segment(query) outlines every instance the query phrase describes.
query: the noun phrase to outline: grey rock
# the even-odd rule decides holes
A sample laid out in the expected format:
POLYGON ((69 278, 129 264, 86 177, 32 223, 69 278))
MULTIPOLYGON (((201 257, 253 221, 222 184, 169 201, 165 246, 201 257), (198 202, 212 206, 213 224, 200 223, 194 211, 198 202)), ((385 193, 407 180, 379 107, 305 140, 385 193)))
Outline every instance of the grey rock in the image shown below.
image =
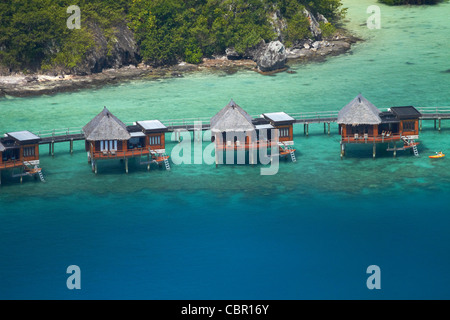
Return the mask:
POLYGON ((226 48, 225 53, 228 60, 237 60, 242 59, 242 56, 233 48, 226 48))
POLYGON ((304 9, 303 11, 304 15, 308 18, 309 22, 309 29, 316 40, 321 40, 322 36, 322 32, 320 28, 319 24, 315 18, 308 10, 304 9))
POLYGON ((317 20, 318 22, 329 23, 329 22, 322 14, 318 13, 317 14, 317 20))
POLYGON ((285 48, 283 44, 279 41, 273 41, 268 43, 256 59, 258 69, 263 72, 268 72, 284 68, 287 58, 287 53, 285 48))
POLYGON ((115 34, 113 36, 113 43, 108 46, 108 41, 104 34, 103 30, 99 26, 94 23, 90 23, 89 28, 94 37, 95 45, 88 52, 85 59, 81 64, 74 68, 73 73, 80 75, 88 75, 94 73, 98 73, 105 69, 115 68, 116 69, 126 66, 138 64, 139 55, 137 45, 134 39, 133 33, 125 24, 117 26, 115 34))
POLYGON ((319 49, 321 47, 321 43, 320 41, 316 41, 312 44, 312 48, 317 49, 319 49))

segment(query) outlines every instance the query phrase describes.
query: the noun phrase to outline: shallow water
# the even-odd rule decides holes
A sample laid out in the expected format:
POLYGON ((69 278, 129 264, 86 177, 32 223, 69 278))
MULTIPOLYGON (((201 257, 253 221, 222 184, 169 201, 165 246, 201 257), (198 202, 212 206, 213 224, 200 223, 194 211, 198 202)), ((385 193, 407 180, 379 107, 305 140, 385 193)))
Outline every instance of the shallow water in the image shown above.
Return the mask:
MULTIPOLYGON (((449 153, 450 124, 443 120, 443 129, 439 134, 431 122, 424 122, 419 151, 422 157, 416 158, 407 151, 394 158, 380 146, 373 161, 371 146, 349 146, 346 159, 340 161, 338 128, 333 124, 330 136, 324 135, 322 125, 310 125, 310 137, 304 137, 301 124, 294 127, 298 163, 281 161, 278 173, 272 176, 260 176, 260 166, 177 165, 169 172, 155 166, 149 171, 132 160, 128 176, 119 161, 100 162, 98 175, 93 175, 87 162, 83 142, 76 142, 74 155, 68 153, 69 144, 57 144, 55 157, 48 156, 48 147, 41 147, 41 163, 47 180, 46 184, 26 178, 22 186, 6 172, 2 173, 0 220, 0 289, 0 298, 45 298, 254 299, 373 299, 448 299, 450 280, 448 193, 450 178, 447 160, 432 161, 426 156, 440 150, 449 153), (68 291, 66 267, 73 264, 80 266, 82 273, 82 290, 68 291), (381 268, 381 290, 368 290, 366 268, 373 263, 381 268)), ((450 61, 449 23, 450 3, 432 7, 389 8, 372 1, 348 0, 347 27, 366 40, 353 46, 351 52, 320 63, 292 65, 295 74, 282 73, 267 77, 247 70, 230 75, 209 72, 189 74, 183 78, 128 82, 98 89, 31 98, 9 98, 0 100, 0 126, 3 132, 28 129, 36 131, 67 127, 81 127, 106 106, 123 121, 203 117, 211 117, 232 98, 252 115, 274 111, 292 112, 338 110, 360 93, 380 108, 398 105, 412 105, 421 107, 449 105, 450 61), (370 30, 363 26, 368 16, 365 9, 373 3, 381 7, 381 30, 370 30)), ((176 142, 169 142, 167 148, 170 153, 176 142)))

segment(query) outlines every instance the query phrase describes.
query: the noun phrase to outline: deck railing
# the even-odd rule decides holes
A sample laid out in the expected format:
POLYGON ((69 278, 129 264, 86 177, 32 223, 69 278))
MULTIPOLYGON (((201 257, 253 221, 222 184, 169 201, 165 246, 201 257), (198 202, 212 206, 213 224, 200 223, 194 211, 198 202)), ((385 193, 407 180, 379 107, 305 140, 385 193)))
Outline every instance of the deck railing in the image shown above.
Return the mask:
MULTIPOLYGON (((335 110, 331 111, 317 111, 294 113, 287 113, 296 120, 302 122, 308 122, 308 120, 318 122, 334 122, 338 115, 339 110, 335 110)), ((211 117, 192 117, 194 118, 168 119, 160 120, 169 130, 182 129, 190 130, 194 126, 195 122, 201 122, 204 129, 209 127, 211 117)), ((68 128, 63 128, 47 130, 34 130, 33 133, 43 138, 72 135, 77 134, 82 134, 82 127, 66 127, 68 128)), ((440 114, 444 117, 450 117, 450 106, 445 106, 441 107, 417 107, 417 110, 425 116, 432 116, 439 117, 440 114)), ((132 125, 136 122, 123 122, 127 125, 132 125)), ((259 118, 260 114, 251 116, 254 118, 259 118)), ((389 108, 380 108, 381 111, 385 111, 389 108)))
POLYGON ((386 135, 379 135, 375 136, 371 135, 366 136, 362 135, 357 138, 353 135, 344 136, 341 138, 342 142, 351 143, 378 143, 391 142, 403 140, 402 139, 400 134, 393 134, 388 136, 386 135))

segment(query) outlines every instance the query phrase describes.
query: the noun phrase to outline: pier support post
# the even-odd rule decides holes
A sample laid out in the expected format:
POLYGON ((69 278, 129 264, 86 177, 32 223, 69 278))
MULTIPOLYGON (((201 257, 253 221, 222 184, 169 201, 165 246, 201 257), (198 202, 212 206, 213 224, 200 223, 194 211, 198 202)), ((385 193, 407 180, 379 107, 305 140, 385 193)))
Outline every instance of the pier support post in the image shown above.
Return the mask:
POLYGON ((436 119, 434 119, 434 128, 436 131, 436 119))
POLYGON ((397 152, 397 147, 396 146, 397 142, 394 142, 394 147, 393 156, 395 159, 397 152))
POLYGON ((306 136, 309 136, 309 125, 310 124, 306 123, 306 136))
POLYGON ((97 162, 96 160, 92 159, 91 164, 92 162, 92 169, 95 174, 97 174, 98 171, 97 162))
POLYGON ((419 130, 422 131, 422 119, 420 119, 420 125, 419 130))
POLYGON ((128 158, 125 158, 125 170, 128 175, 128 158))
POLYGON ((218 149, 217 151, 217 146, 216 144, 215 151, 215 160, 216 168, 218 168, 219 158, 218 149))
POLYGON ((326 123, 324 121, 324 134, 326 134, 326 123))
POLYGON ((150 155, 147 155, 147 163, 148 161, 147 167, 147 171, 150 171, 150 155))
POLYGON ((441 118, 439 118, 438 121, 438 131, 441 131, 441 118))
POLYGON ((306 124, 304 122, 304 135, 306 135, 306 124))
POLYGON ((51 144, 51 154, 53 158, 54 156, 54 141, 52 141, 51 144))
POLYGON ((331 124, 332 123, 328 122, 328 135, 330 135, 330 130, 331 124))
POLYGON ((49 155, 51 155, 51 143, 49 143, 49 155))
POLYGON ((70 139, 70 153, 72 156, 73 152, 73 139, 70 139))
POLYGON ((373 147, 373 157, 375 160, 376 154, 376 145, 374 142, 373 147))

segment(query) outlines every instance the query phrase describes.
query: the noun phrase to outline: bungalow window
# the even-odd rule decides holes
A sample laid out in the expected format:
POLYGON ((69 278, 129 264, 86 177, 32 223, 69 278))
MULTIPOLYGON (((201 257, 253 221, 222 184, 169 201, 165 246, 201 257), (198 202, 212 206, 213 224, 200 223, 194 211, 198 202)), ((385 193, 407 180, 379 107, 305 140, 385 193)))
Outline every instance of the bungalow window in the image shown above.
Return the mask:
POLYGON ((35 147, 25 147, 23 150, 23 156, 26 157, 31 157, 35 156, 35 147))
POLYGON ((128 149, 143 148, 145 144, 145 137, 142 138, 138 137, 134 137, 129 140, 128 141, 128 149))
POLYGON ((150 136, 149 139, 150 145, 160 145, 161 143, 161 137, 159 136, 150 136))
POLYGON ((289 137, 289 128, 279 128, 279 137, 283 138, 288 137, 289 137))
POLYGON ((117 141, 115 140, 104 140, 100 141, 100 149, 102 152, 107 151, 117 151, 117 141))
POLYGON ((403 130, 406 131, 415 131, 415 121, 405 121, 403 124, 403 130))

